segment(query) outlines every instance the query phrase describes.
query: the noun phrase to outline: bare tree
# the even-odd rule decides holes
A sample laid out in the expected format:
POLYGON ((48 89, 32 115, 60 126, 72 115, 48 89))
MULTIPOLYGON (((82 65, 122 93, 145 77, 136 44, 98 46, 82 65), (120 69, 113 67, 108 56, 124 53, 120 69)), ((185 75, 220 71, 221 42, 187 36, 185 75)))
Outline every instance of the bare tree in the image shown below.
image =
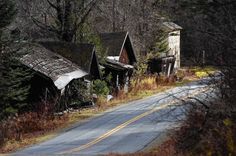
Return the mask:
POLYGON ((153 5, 154 0, 129 0, 131 1, 123 0, 114 0, 112 1, 108 0, 104 0, 99 2, 94 10, 92 11, 92 15, 89 20, 95 31, 100 32, 112 32, 129 31, 132 37, 135 48, 137 52, 144 51, 148 51, 154 44, 158 35, 158 31, 161 20, 162 22, 162 17, 157 9, 153 5))
POLYGON ((86 20, 91 11, 94 7, 96 4, 97 0, 44 0, 39 3, 35 1, 24 0, 21 5, 23 9, 25 14, 29 16, 29 17, 37 27, 39 27, 45 34, 49 33, 53 35, 58 39, 64 41, 71 42, 75 42, 81 35, 79 31, 80 28, 86 20))

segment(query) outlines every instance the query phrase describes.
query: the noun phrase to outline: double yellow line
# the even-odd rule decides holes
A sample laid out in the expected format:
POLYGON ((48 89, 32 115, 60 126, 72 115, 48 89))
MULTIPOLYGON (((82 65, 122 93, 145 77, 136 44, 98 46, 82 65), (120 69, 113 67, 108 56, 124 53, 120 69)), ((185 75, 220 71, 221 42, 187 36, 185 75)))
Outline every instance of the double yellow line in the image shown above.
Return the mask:
MULTIPOLYGON (((148 111, 135 117, 120 125, 107 132, 94 140, 88 143, 77 148, 76 148, 66 151, 57 154, 64 154, 78 152, 82 150, 86 149, 98 143, 112 135, 117 132, 131 124, 153 113, 168 107, 178 102, 179 102, 179 100, 175 100, 169 103, 163 104, 148 111)), ((182 97, 181 100, 187 100, 189 98, 197 95, 210 89, 208 87, 200 90, 194 91, 191 95, 182 97)))

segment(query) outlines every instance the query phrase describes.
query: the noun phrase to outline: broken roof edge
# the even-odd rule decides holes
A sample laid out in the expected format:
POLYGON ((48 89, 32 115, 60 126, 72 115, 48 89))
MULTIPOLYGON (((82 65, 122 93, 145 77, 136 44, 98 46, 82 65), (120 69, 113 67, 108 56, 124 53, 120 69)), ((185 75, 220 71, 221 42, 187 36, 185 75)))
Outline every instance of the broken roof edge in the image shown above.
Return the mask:
POLYGON ((59 76, 57 80, 55 81, 54 82, 55 86, 60 90, 63 90, 72 80, 82 78, 88 75, 88 73, 82 70, 77 70, 70 73, 67 73, 59 76))

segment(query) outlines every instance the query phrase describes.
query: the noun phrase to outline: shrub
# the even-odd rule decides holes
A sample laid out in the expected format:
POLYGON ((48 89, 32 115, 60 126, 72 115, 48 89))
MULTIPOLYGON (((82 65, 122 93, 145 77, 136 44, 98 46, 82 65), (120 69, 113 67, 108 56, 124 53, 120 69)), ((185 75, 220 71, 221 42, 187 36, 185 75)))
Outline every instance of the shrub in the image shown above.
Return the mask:
POLYGON ((179 80, 184 80, 182 79, 186 76, 185 71, 181 70, 178 70, 176 74, 176 75, 179 80))
POLYGON ((71 84, 69 90, 69 94, 67 96, 68 101, 69 105, 69 107, 80 107, 82 103, 87 102, 92 100, 90 87, 90 83, 86 83, 85 81, 81 80, 74 80, 71 84))
POLYGON ((207 72, 201 71, 200 72, 196 72, 195 75, 200 78, 207 77, 209 74, 207 72))
POLYGON ((216 68, 212 67, 203 67, 205 68, 198 67, 194 67, 190 69, 189 68, 189 72, 194 74, 196 77, 201 78, 209 76, 210 74, 214 74, 217 70, 216 68))
POLYGON ((173 76, 169 77, 161 76, 149 75, 151 76, 145 76, 133 78, 131 81, 131 89, 132 89, 131 91, 135 93, 136 92, 140 91, 141 90, 154 90, 158 89, 158 86, 161 86, 170 85, 175 82, 175 79, 177 79, 173 76))
POLYGON ((105 96, 103 95, 108 95, 110 91, 108 86, 106 82, 101 80, 95 80, 93 83, 92 88, 92 92, 98 95, 105 96))
POLYGON ((136 78, 131 80, 131 84, 132 92, 136 92, 142 90, 150 90, 157 89, 157 77, 153 76, 150 76, 146 77, 136 77, 136 78))

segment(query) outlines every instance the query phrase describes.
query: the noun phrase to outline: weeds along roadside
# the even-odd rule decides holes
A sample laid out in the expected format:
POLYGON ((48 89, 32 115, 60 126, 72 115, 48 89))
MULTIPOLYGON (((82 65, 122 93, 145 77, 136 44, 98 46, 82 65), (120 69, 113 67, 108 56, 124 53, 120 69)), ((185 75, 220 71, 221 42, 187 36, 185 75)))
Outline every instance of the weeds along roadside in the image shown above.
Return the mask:
POLYGON ((117 95, 113 100, 108 102, 104 96, 99 97, 97 102, 97 106, 96 108, 80 110, 76 112, 69 114, 65 114, 60 116, 56 116, 46 108, 42 108, 41 112, 31 112, 12 117, 6 120, 1 122, 0 127, 0 153, 5 153, 32 144, 48 139, 54 132, 70 125, 81 120, 86 119, 104 111, 112 107, 131 101, 143 98, 157 93, 176 86, 182 85, 190 81, 198 79, 195 73, 199 71, 199 68, 197 71, 187 70, 181 71, 183 74, 182 80, 180 82, 176 82, 176 76, 166 77, 157 77, 152 75, 148 76, 137 77, 131 80, 131 86, 129 92, 119 91, 117 95))

